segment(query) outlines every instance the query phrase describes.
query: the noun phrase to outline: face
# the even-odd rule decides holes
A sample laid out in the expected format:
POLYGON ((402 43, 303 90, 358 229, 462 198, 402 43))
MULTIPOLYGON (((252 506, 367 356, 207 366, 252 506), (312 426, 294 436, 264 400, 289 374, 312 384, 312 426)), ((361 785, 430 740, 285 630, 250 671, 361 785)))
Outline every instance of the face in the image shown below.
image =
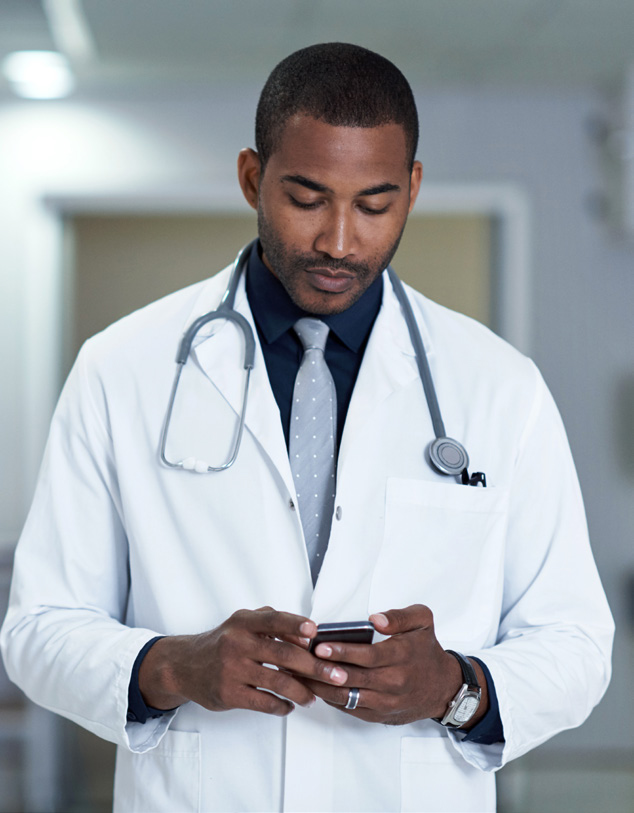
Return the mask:
POLYGON ((270 157, 262 175, 258 155, 251 150, 241 151, 238 164, 240 182, 247 201, 258 211, 258 226, 264 262, 281 282, 295 304, 312 314, 323 315, 342 312, 356 302, 388 264, 396 250, 409 212, 414 204, 422 176, 422 166, 416 161, 411 174, 408 167, 405 135, 401 125, 389 124, 373 128, 336 127, 302 114, 290 119, 284 130, 279 148, 270 157))

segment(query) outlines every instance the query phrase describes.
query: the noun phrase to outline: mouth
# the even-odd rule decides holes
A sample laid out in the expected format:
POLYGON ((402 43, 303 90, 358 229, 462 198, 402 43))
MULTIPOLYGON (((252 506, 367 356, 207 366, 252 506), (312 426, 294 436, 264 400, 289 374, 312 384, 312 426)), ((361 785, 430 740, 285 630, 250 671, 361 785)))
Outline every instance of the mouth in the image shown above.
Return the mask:
POLYGON ((355 275, 351 272, 346 270, 333 268, 326 266, 321 267, 315 266, 306 269, 308 273, 316 273, 325 276, 329 276, 337 278, 340 277, 352 277, 355 275))
POLYGON ((332 293, 341 293, 347 291, 352 285, 355 278, 352 273, 344 271, 326 268, 314 268, 308 269, 312 286, 321 291, 332 293))

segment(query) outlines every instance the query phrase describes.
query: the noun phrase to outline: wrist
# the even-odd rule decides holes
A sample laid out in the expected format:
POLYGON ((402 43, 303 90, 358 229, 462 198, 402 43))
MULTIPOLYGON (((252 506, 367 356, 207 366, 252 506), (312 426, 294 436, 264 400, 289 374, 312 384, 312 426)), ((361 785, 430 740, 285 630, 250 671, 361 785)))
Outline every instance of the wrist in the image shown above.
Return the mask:
POLYGON ((445 665, 445 670, 443 678, 443 690, 436 709, 436 713, 431 717, 438 720, 443 718, 449 705, 459 690, 463 682, 462 672, 459 664, 454 657, 445 651, 444 653, 445 665))
POLYGON ((475 671, 481 691, 481 697, 479 706, 475 714, 460 730, 468 731, 475 727, 482 719, 490 709, 487 680, 479 663, 472 658, 468 658, 475 671))
POLYGON ((190 636, 168 636, 161 639, 155 643, 147 653, 142 662, 139 671, 139 689, 146 705, 161 710, 170 710, 188 701, 179 682, 177 664, 182 658, 182 652, 190 636))
POLYGON ((446 683, 445 704, 442 712, 434 718, 445 726, 456 730, 469 731, 483 718, 489 709, 488 691, 486 678, 480 664, 476 661, 451 650, 447 650, 445 654, 454 663, 453 667, 448 666, 446 683))

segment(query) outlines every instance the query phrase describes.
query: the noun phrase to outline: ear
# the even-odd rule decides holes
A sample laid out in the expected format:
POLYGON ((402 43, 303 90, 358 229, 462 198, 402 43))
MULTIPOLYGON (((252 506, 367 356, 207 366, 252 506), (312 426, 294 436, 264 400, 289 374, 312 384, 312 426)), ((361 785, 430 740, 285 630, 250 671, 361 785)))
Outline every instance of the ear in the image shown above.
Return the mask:
POLYGON ((238 176, 239 182, 244 196, 246 200, 252 208, 257 209, 258 205, 259 189, 259 184, 261 172, 261 163, 258 153, 249 148, 245 148, 240 151, 237 164, 238 176))
POLYGON ((417 198, 422 180, 423 174, 423 167, 420 161, 415 161, 412 168, 410 183, 410 197, 408 213, 411 213, 417 198))

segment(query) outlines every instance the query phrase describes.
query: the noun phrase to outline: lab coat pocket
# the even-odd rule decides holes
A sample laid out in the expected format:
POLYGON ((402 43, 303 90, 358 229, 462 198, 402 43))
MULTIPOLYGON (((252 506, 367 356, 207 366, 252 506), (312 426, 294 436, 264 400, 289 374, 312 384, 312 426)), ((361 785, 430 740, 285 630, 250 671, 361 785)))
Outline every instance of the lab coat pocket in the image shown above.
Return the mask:
POLYGON ((369 612, 378 612, 419 603, 429 606, 434 614, 437 636, 443 645, 458 648, 464 646, 484 646, 495 634, 502 599, 505 537, 508 507, 508 491, 500 489, 462 486, 453 481, 445 483, 389 477, 386 487, 385 530, 370 589, 369 612))
POLYGON ((113 813, 198 813, 200 806, 200 733, 169 729, 157 747, 144 753, 134 753, 118 748, 117 759, 113 813))
POLYGON ((401 813, 473 813, 484 813, 495 810, 495 788, 493 775, 481 772, 469 765, 454 749, 446 736, 436 737, 404 737, 401 741, 401 813))

